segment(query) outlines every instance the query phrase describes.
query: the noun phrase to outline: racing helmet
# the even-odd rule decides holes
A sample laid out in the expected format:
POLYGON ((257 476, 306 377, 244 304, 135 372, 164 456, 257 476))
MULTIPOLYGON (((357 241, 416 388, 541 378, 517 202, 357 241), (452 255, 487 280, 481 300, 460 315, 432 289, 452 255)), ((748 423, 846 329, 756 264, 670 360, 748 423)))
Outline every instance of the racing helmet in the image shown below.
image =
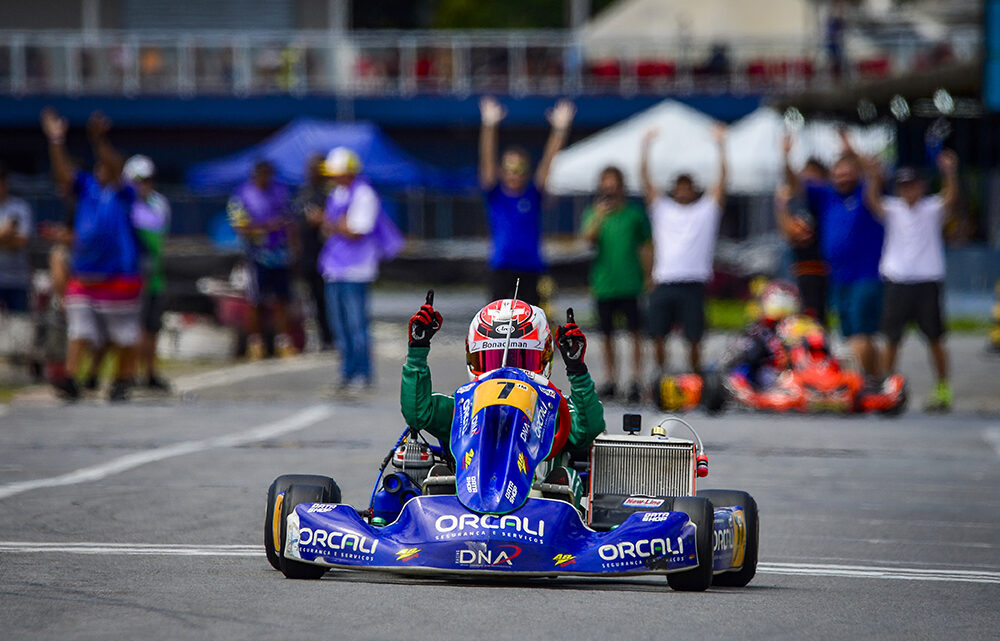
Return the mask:
POLYGON ((544 310, 520 300, 502 299, 492 302, 481 309, 471 321, 466 342, 467 362, 470 374, 475 377, 501 367, 503 360, 503 352, 509 335, 510 343, 506 365, 530 371, 548 377, 551 369, 553 354, 551 331, 544 310))
POLYGON ((797 288, 786 281, 773 281, 765 287, 760 297, 761 310, 764 321, 777 322, 791 316, 797 315, 801 309, 797 288))

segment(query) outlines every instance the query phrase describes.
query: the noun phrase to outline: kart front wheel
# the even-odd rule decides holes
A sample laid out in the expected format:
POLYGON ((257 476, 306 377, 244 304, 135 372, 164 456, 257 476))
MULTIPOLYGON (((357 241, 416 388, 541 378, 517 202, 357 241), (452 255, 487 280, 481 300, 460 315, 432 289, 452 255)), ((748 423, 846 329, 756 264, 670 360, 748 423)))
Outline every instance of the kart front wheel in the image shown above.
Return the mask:
POLYGON ((280 476, 274 480, 268 489, 266 503, 264 526, 264 546, 267 559, 271 566, 276 570, 280 570, 280 555, 281 551, 279 545, 281 537, 277 533, 284 529, 281 520, 281 504, 289 487, 294 484, 313 485, 324 488, 324 497, 317 502, 339 503, 341 499, 341 492, 335 481, 331 478, 319 475, 290 474, 280 476))
POLYGON ((706 498, 696 497, 679 497, 674 500, 672 510, 687 513, 689 520, 696 525, 696 544, 698 565, 691 569, 666 575, 668 583, 673 590, 682 591, 704 591, 712 585, 714 559, 713 554, 713 536, 714 510, 712 502, 706 498))
POLYGON ((286 578, 312 580, 321 578, 328 568, 285 558, 284 554, 287 534, 287 518, 294 511, 296 506, 303 503, 322 503, 327 489, 318 485, 292 484, 286 491, 282 502, 280 516, 280 550, 279 561, 280 569, 286 578))
POLYGON ((749 493, 736 490, 702 490, 697 492, 697 496, 709 499, 715 507, 742 506, 746 528, 745 547, 742 568, 737 571, 720 573, 713 576, 712 584, 717 586, 734 587, 743 587, 750 583, 755 575, 758 559, 759 537, 759 520, 757 504, 749 493))

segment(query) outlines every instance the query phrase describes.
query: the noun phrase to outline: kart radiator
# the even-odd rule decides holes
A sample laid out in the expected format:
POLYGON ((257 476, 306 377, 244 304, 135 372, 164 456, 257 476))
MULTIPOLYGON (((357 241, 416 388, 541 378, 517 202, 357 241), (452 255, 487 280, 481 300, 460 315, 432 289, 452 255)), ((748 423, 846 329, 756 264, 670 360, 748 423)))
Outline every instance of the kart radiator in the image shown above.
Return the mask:
POLYGON ((646 436, 612 436, 604 435, 595 440, 591 454, 591 498, 601 495, 648 496, 657 497, 694 496, 695 458, 693 442, 680 439, 646 436))

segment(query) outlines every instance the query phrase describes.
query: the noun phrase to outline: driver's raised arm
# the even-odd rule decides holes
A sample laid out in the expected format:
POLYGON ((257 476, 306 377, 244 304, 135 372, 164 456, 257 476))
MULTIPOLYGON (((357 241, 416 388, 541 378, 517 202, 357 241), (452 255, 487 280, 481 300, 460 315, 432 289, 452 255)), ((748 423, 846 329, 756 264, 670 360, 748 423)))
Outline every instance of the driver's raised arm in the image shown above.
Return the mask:
POLYGON ((448 442, 454 410, 454 400, 451 396, 433 393, 431 375, 427 361, 431 339, 443 322, 442 316, 433 307, 433 290, 429 290, 427 295, 426 302, 411 319, 408 326, 408 347, 406 361, 402 369, 400 395, 400 406, 403 417, 409 427, 427 432, 443 443, 448 442))
POLYGON ((595 438, 605 430, 605 424, 602 404, 598 398, 593 380, 584 361, 586 349, 586 338, 575 322, 572 307, 567 312, 567 323, 557 329, 557 345, 565 365, 567 376, 570 382, 570 395, 567 401, 570 415, 571 425, 568 443, 571 449, 587 448, 595 438))

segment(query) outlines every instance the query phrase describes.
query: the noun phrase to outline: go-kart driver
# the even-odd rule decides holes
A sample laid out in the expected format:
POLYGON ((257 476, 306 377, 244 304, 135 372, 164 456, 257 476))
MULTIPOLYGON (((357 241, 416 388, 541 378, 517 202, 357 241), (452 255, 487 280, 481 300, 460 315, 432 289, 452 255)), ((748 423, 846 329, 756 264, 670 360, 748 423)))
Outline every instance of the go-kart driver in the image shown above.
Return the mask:
POLYGON ((761 319, 747 327, 741 335, 737 350, 727 360, 723 367, 735 374, 756 390, 765 389, 773 385, 782 372, 789 368, 789 351, 787 347, 795 342, 794 337, 786 335, 791 332, 800 333, 801 329, 785 321, 797 317, 800 309, 800 303, 797 291, 790 283, 776 281, 767 285, 760 296, 761 319))
MULTIPOLYGON (((540 308, 521 301, 502 299, 486 305, 472 320, 466 342, 467 365, 471 376, 475 378, 501 367, 504 349, 496 345, 505 341, 511 325, 515 324, 526 340, 517 341, 529 347, 509 350, 506 364, 531 373, 540 384, 548 386, 560 393, 560 407, 557 420, 557 433, 564 431, 569 421, 569 433, 561 452, 554 452, 549 461, 555 464, 563 462, 562 453, 587 448, 596 437, 605 430, 603 407, 597 396, 593 380, 584 361, 586 337, 572 319, 572 310, 568 310, 568 322, 557 329, 556 340, 570 383, 570 394, 567 399, 548 379, 552 363, 552 336, 545 313, 540 308)), ((409 321, 407 358, 402 370, 400 403, 403 416, 410 427, 428 432, 444 444, 449 440, 454 411, 454 397, 432 392, 431 374, 427 362, 431 339, 441 326, 443 318, 433 307, 433 293, 429 291, 427 301, 409 321)), ((571 485, 579 497, 579 480, 572 469, 559 466, 552 469, 546 480, 571 485)))

